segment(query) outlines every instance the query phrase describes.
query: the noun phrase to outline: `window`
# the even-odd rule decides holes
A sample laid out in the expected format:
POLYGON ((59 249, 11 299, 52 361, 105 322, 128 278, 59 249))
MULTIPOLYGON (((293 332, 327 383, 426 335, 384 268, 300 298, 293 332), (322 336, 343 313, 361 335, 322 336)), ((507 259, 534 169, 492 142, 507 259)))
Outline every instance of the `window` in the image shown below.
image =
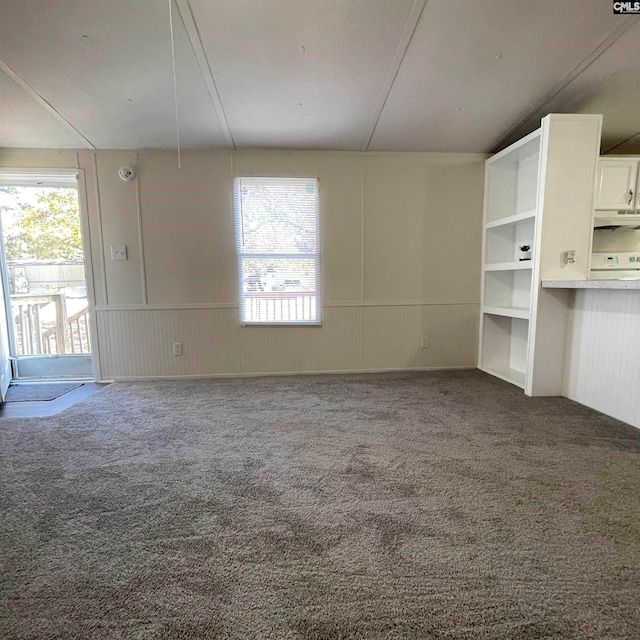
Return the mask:
POLYGON ((320 324, 319 206, 319 191, 317 178, 290 178, 242 177, 234 181, 234 203, 239 292, 240 317, 242 324, 320 324))

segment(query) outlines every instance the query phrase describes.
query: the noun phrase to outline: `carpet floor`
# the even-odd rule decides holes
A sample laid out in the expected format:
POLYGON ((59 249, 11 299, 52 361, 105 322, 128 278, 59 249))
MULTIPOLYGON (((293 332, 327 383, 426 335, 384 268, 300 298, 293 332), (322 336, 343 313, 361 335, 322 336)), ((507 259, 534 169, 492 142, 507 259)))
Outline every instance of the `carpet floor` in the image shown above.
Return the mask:
POLYGON ((526 398, 519 389, 476 371, 114 383, 51 419, 0 419, 0 470, 2 581, 0 585, 0 637, 8 640, 261 638, 286 639, 424 639, 639 638, 640 628, 640 431, 563 398, 526 398))

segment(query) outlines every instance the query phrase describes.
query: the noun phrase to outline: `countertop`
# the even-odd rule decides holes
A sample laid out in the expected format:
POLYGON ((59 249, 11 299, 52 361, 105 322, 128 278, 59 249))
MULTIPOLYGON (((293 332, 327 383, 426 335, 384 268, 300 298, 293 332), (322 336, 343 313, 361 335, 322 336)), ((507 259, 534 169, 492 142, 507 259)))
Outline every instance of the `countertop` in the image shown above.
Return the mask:
POLYGON ((542 288, 558 288, 601 289, 632 290, 640 290, 640 280, 542 280, 542 288))

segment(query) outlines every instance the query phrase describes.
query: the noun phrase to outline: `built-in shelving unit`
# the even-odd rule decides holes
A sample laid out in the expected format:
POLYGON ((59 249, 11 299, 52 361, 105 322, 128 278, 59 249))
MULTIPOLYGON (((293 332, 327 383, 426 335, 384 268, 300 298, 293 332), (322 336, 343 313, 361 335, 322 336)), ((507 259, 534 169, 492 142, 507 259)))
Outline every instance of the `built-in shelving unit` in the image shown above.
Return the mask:
POLYGON ((541 133, 540 129, 487 161, 485 177, 485 201, 482 297, 481 320, 480 368, 502 379, 524 388, 526 377, 527 349, 529 329, 533 260, 520 260, 523 254, 520 246, 534 246, 540 157, 541 133))
POLYGON ((486 162, 483 236, 479 368, 524 389, 528 395, 561 395, 564 367, 564 343, 569 303, 565 293, 541 287, 541 277, 552 278, 571 273, 571 279, 587 279, 593 199, 593 187, 600 142, 601 116, 552 114, 544 118, 539 129, 491 158, 486 162), (561 249, 576 251, 576 263, 561 265, 561 249))

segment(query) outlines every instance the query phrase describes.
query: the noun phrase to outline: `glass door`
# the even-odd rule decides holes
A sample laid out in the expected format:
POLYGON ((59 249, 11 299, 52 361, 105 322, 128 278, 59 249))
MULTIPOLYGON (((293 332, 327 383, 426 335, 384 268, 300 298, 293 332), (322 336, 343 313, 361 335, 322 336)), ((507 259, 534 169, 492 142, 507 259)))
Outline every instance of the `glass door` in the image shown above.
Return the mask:
POLYGON ((92 378, 93 374, 92 349, 77 178, 76 173, 0 173, 0 254, 10 353, 14 362, 13 378, 24 379, 92 378))

